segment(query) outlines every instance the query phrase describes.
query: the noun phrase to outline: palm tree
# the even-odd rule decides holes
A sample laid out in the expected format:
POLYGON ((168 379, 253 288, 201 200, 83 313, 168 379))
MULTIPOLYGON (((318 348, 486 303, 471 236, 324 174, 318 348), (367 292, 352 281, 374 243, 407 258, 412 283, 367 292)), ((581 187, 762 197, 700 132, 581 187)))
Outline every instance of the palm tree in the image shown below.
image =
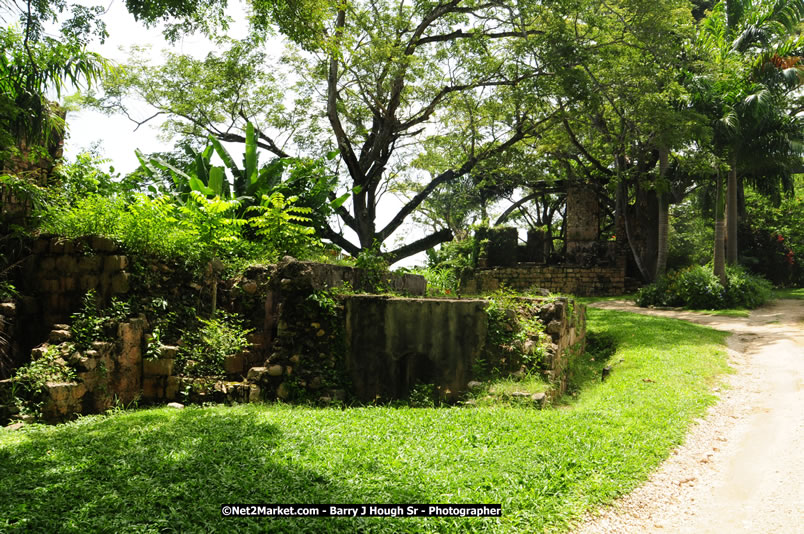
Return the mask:
MULTIPOLYGON (((791 90, 804 80, 804 64, 793 60, 791 53, 802 48, 803 39, 795 33, 804 15, 804 0, 785 0, 752 2, 748 0, 723 0, 717 4, 702 24, 699 42, 714 64, 714 83, 709 86, 720 92, 715 98, 719 105, 713 106, 718 110, 714 120, 714 149, 728 160, 730 170, 727 180, 726 211, 726 262, 732 264, 737 263, 737 167, 752 166, 752 159, 770 163, 766 154, 756 152, 748 148, 756 148, 755 137, 760 130, 766 139, 775 138, 771 145, 788 144, 788 149, 781 152, 793 153, 792 144, 795 140, 782 129, 773 129, 771 125, 780 125, 779 117, 785 113, 789 106, 791 90)), ((766 167, 765 177, 789 169, 789 160, 777 161, 774 173, 771 165, 766 167)), ((725 279, 725 268, 715 261, 715 272, 721 279, 725 279)), ((721 245, 716 243, 716 257, 721 245)), ((720 238, 720 232, 716 232, 716 239, 720 238)))

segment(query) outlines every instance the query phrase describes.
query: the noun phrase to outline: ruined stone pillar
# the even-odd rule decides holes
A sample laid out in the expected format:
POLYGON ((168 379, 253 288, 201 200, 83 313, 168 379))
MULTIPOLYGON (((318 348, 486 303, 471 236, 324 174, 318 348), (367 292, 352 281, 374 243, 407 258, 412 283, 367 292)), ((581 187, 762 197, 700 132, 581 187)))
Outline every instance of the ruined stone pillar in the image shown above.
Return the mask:
POLYGON ((571 255, 584 251, 599 238, 600 208, 596 193, 591 188, 581 185, 571 185, 568 190, 567 199, 566 222, 567 226, 566 233, 567 254, 571 255))

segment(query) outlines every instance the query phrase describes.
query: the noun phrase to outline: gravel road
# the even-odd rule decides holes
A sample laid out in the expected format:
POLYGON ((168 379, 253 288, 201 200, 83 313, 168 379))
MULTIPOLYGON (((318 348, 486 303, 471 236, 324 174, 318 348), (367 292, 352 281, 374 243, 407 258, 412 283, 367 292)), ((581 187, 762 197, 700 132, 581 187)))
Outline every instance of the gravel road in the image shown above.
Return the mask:
POLYGON ((595 303, 591 306, 683 319, 733 333, 728 339, 730 362, 737 373, 728 377, 725 385, 715 389, 720 399, 690 431, 683 445, 676 449, 647 482, 609 507, 586 519, 575 533, 749 533, 804 534, 804 300, 777 300, 751 313, 749 319, 709 316, 688 312, 644 309, 619 301, 595 303))

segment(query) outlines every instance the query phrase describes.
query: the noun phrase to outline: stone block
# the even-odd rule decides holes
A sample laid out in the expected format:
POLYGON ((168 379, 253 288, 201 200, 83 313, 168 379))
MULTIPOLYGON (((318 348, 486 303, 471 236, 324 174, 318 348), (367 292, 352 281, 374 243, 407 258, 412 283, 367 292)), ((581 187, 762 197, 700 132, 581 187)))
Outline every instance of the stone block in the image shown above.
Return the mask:
POLYGON ((179 390, 180 383, 180 379, 175 376, 169 376, 166 381, 165 394, 165 399, 172 400, 176 398, 179 390))
POLYGON ((66 293, 75 291, 77 286, 76 276, 65 276, 60 279, 60 291, 66 293))
POLYGON ((248 281, 244 282, 241 287, 244 292, 249 295, 252 295, 256 293, 258 288, 256 282, 252 281, 248 281))
POLYGON ((173 374, 175 359, 145 359, 143 362, 143 374, 148 377, 161 376, 169 376, 173 374))
POLYGON ((87 273, 94 273, 99 272, 103 264, 103 257, 96 255, 92 255, 90 256, 82 256, 78 261, 78 267, 79 271, 87 273))
POLYGON ((166 398, 166 394, 165 379, 162 377, 145 377, 142 382, 142 396, 146 399, 159 399, 166 398))
POLYGON ((56 270, 61 274, 71 274, 77 272, 78 268, 78 263, 75 257, 68 255, 58 256, 55 262, 56 270))
POLYGON ((85 384, 72 382, 66 383, 47 382, 45 386, 47 397, 45 404, 42 410, 43 417, 47 420, 57 420, 73 414, 80 413, 82 408, 82 398, 86 392, 86 388, 85 384))
POLYGON ((63 254, 64 250, 64 242, 60 239, 54 238, 50 240, 49 252, 53 254, 63 254))
POLYGON ((128 264, 128 260, 127 256, 121 255, 110 255, 105 258, 104 265, 104 270, 108 272, 117 272, 125 269, 128 264))
POLYGON ((290 387, 283 381, 278 387, 276 391, 276 397, 282 400, 287 400, 290 395, 290 387))
MULTIPOLYGON (((61 309, 61 300, 58 291, 54 291, 49 294, 47 298, 47 309, 46 311, 52 314, 57 314, 61 309)), ((54 281, 57 288, 58 286, 58 282, 54 281)))
POLYGON ((141 324, 132 320, 131 322, 118 324, 118 336, 121 342, 121 346, 120 355, 118 360, 121 366, 125 366, 138 368, 141 358, 142 341, 143 329, 141 324))
POLYGON ((50 294, 58 293, 60 289, 60 284, 59 280, 55 279, 46 279, 39 282, 39 288, 40 292, 50 294))
POLYGON ((58 344, 72 339, 72 333, 68 330, 52 330, 49 335, 49 342, 53 344, 58 344))
POLYGON ((93 275, 82 275, 79 281, 80 291, 84 292, 95 289, 98 287, 99 280, 97 276, 93 275))
POLYGON ((111 277, 111 291, 116 294, 128 293, 130 287, 129 280, 130 276, 129 273, 124 272, 120 272, 111 277))
POLYGON ((160 354, 160 358, 167 359, 174 359, 178 352, 178 346, 171 346, 163 345, 159 347, 160 354))
POLYGON ((110 273, 102 271, 98 278, 98 292, 100 293, 101 297, 105 299, 109 294, 111 286, 111 277, 110 273))
POLYGON ((50 239, 39 238, 33 243, 32 250, 33 254, 38 255, 42 254, 48 251, 50 244, 50 239))
POLYGON ((46 256, 41 259, 39 263, 39 270, 42 272, 47 272, 54 271, 56 267, 56 260, 54 257, 46 256))
POLYGON ((247 377, 248 382, 258 382, 262 381, 264 377, 268 376, 268 369, 265 367, 253 367, 248 370, 247 377))
POLYGON ((224 359, 224 367, 226 374, 233 375, 240 374, 244 371, 245 359, 242 353, 237 354, 228 356, 224 359))
POLYGON ((260 402, 262 399, 262 392, 260 386, 256 385, 257 384, 252 384, 249 389, 248 402, 254 403, 255 402, 260 402))
POLYGON ((282 365, 273 365, 269 367, 268 366, 267 373, 268 375, 274 377, 281 376, 283 373, 284 369, 282 365))
POLYGON ((117 244, 111 239, 105 237, 97 236, 93 236, 91 240, 91 246, 94 250, 98 251, 107 252, 113 252, 117 250, 117 244))

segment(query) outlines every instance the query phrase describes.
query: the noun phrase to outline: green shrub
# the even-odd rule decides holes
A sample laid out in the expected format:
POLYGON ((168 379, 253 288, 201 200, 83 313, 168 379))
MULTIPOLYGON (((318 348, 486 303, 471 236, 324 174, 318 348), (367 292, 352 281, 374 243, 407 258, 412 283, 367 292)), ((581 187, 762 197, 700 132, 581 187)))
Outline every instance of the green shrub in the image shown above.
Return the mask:
POLYGON ((765 302, 770 295, 771 286, 769 282, 761 277, 749 274, 740 267, 727 267, 727 285, 725 289, 713 272, 711 266, 693 266, 679 271, 671 272, 654 283, 639 290, 636 297, 636 303, 640 306, 660 306, 683 307, 693 309, 720 309, 732 307, 756 308, 765 302))
POLYGON ((742 307, 753 309, 760 306, 771 297, 772 291, 772 287, 770 282, 761 276, 752 274, 739 267, 731 267, 727 269, 727 279, 726 296, 727 306, 732 307, 742 307))
POLYGON ((406 271, 411 273, 424 276, 427 282, 428 294, 433 295, 452 295, 458 293, 462 274, 465 270, 472 269, 473 263, 472 255, 475 247, 474 238, 470 237, 461 241, 453 241, 442 244, 438 250, 430 249, 426 251, 428 262, 426 267, 418 267, 406 271))
POLYGON ((241 351, 248 346, 247 335, 252 331, 242 327, 242 321, 238 316, 219 311, 217 317, 209 320, 200 319, 200 328, 192 330, 185 335, 183 344, 177 358, 177 370, 184 375, 199 377, 221 375, 225 374, 224 365, 224 359, 241 351))
POLYGON ((98 299, 95 290, 89 290, 82 299, 82 308, 71 316, 71 328, 73 342, 78 350, 85 350, 90 348, 93 342, 113 340, 114 330, 119 322, 123 321, 131 315, 130 305, 113 297, 109 306, 102 309, 98 304, 98 299))
POLYGON ((20 403, 24 399, 31 399, 41 394, 47 382, 68 382, 76 379, 76 372, 68 365, 58 347, 50 345, 40 357, 18 368, 12 379, 14 387, 14 395, 20 403))

